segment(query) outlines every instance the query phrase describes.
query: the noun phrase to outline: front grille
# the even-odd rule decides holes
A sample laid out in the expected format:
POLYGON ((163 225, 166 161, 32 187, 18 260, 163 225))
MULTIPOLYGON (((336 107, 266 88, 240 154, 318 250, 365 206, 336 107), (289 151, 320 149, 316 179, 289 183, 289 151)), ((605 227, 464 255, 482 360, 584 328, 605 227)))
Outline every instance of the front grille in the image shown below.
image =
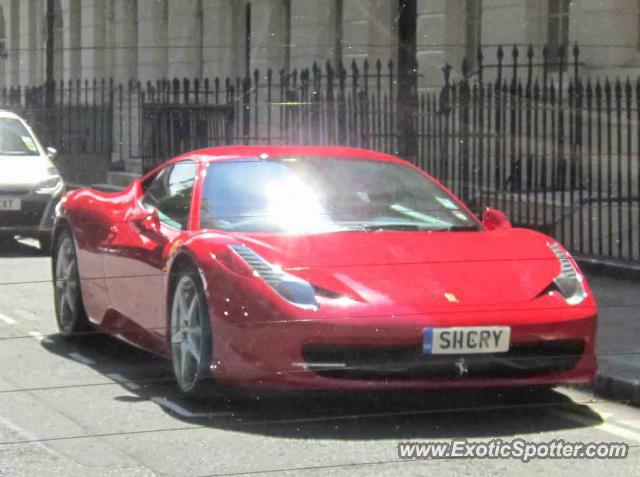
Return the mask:
POLYGON ((349 346, 307 345, 302 347, 302 353, 306 366, 321 376, 339 379, 390 380, 395 379, 450 378, 466 379, 475 378, 506 378, 529 377, 557 372, 567 371, 575 367, 584 350, 584 340, 555 340, 513 345, 509 351, 504 353, 465 355, 423 355, 421 346, 349 346))
POLYGON ((18 187, 0 186, 0 196, 9 196, 13 197, 27 195, 32 192, 30 188, 18 187))
POLYGON ((38 226, 42 218, 47 202, 45 201, 23 201, 22 204, 21 210, 17 211, 0 211, 0 227, 13 227, 17 228, 26 227, 38 226))

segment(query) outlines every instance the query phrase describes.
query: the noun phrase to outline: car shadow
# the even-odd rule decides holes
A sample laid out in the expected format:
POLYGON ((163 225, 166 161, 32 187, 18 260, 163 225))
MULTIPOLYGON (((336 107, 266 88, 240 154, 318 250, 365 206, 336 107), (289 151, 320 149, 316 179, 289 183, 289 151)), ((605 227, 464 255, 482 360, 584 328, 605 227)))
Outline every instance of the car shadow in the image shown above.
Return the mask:
POLYGON ((179 393, 174 382, 170 362, 150 355, 109 336, 98 334, 79 339, 67 339, 55 335, 41 343, 51 353, 78 361, 78 355, 86 358, 81 361, 128 391, 115 399, 126 402, 153 401, 174 418, 193 425, 275 437, 294 438, 359 440, 382 439, 410 440, 448 438, 486 438, 511 436, 594 426, 603 420, 587 406, 573 401, 564 394, 551 390, 485 390, 366 392, 263 392, 244 391, 213 385, 198 399, 186 398, 179 393))
POLYGON ((0 258, 17 258, 40 257, 49 255, 48 251, 45 252, 40 249, 38 243, 35 239, 21 238, 17 240, 15 238, 3 237, 0 240, 0 258))

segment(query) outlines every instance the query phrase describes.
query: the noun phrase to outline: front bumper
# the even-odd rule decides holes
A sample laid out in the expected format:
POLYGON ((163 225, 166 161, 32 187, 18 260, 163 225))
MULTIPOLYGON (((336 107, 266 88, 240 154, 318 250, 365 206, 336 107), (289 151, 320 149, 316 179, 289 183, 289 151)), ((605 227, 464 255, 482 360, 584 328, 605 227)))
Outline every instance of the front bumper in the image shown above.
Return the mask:
POLYGON ((50 194, 41 194, 31 193, 20 195, 11 195, 21 201, 21 209, 14 211, 0 211, 0 234, 23 235, 37 237, 45 235, 51 232, 55 207, 63 194, 62 189, 58 192, 50 194))
MULTIPOLYGON (((214 320, 214 355, 211 368, 216 379, 224 383, 253 387, 308 389, 392 389, 413 388, 430 389, 464 387, 498 387, 551 385, 565 383, 584 383, 592 380, 596 372, 595 339, 596 323, 595 308, 591 308, 589 315, 565 317, 553 322, 546 317, 537 324, 521 317, 528 312, 512 312, 495 323, 495 314, 473 316, 478 325, 511 325, 510 352, 490 355, 440 356, 422 356, 421 351, 423 329, 441 320, 433 317, 420 316, 404 317, 402 322, 390 323, 391 317, 320 320, 298 320, 231 325, 228 320, 214 320)), ((455 316, 447 316, 452 324, 458 321, 455 316)))

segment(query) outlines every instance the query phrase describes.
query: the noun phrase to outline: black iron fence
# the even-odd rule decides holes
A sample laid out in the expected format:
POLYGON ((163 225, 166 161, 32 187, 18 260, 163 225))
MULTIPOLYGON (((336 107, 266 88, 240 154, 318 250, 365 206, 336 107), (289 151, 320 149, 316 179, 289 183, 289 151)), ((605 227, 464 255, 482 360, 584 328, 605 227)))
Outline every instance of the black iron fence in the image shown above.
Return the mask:
POLYGON ((378 149, 405 157, 438 178, 479 211, 488 205, 505 210, 516 224, 549 232, 577 253, 640 261, 640 80, 593 78, 581 73, 578 48, 553 52, 514 48, 506 52, 498 47, 495 61, 485 62, 480 53, 474 62, 478 69, 470 75, 464 62, 459 72, 444 67, 444 86, 437 90, 398 92, 398 84, 412 84, 399 77, 394 63, 353 62, 349 66, 325 64, 298 71, 257 71, 245 78, 136 82, 114 85, 112 81, 74 82, 57 84, 55 108, 45 108, 43 88, 11 88, 0 91, 2 105, 17 109, 30 119, 38 132, 63 151, 106 153, 112 168, 131 160, 140 160, 145 171, 171 156, 199 147, 227 144, 336 144, 378 149))
POLYGON ((46 145, 53 145, 64 153, 111 154, 113 141, 113 83, 104 80, 78 81, 56 83, 54 107, 48 107, 46 101, 46 92, 44 86, 28 87, 24 88, 18 87, 4 88, 0 89, 0 107, 14 111, 24 117, 46 145))
POLYGON ((516 224, 541 230, 554 236, 575 252, 631 260, 640 260, 640 161, 638 155, 640 144, 640 79, 583 78, 579 70, 579 50, 576 45, 569 56, 563 48, 556 55, 560 63, 550 64, 545 48, 538 64, 532 47, 525 50, 525 60, 518 63, 520 50, 514 47, 511 51, 509 64, 504 64, 504 51, 499 47, 496 66, 489 81, 481 73, 469 78, 463 65, 461 78, 453 82, 445 69, 445 85, 441 93, 421 95, 418 115, 419 165, 435 175, 478 210, 491 206, 504 210, 516 224))

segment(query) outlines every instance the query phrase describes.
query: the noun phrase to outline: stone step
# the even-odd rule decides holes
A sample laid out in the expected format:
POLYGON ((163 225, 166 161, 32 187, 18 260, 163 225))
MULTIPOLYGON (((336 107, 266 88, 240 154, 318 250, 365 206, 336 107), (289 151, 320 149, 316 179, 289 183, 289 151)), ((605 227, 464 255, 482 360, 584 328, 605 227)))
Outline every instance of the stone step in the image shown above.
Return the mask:
POLYGON ((111 185, 116 187, 123 188, 127 186, 134 180, 140 177, 141 174, 136 172, 118 171, 112 171, 107 173, 107 183, 111 185))
POLYGON ((125 172, 129 172, 141 174, 142 172, 142 160, 140 159, 127 159, 125 160, 124 161, 124 166, 125 172))

